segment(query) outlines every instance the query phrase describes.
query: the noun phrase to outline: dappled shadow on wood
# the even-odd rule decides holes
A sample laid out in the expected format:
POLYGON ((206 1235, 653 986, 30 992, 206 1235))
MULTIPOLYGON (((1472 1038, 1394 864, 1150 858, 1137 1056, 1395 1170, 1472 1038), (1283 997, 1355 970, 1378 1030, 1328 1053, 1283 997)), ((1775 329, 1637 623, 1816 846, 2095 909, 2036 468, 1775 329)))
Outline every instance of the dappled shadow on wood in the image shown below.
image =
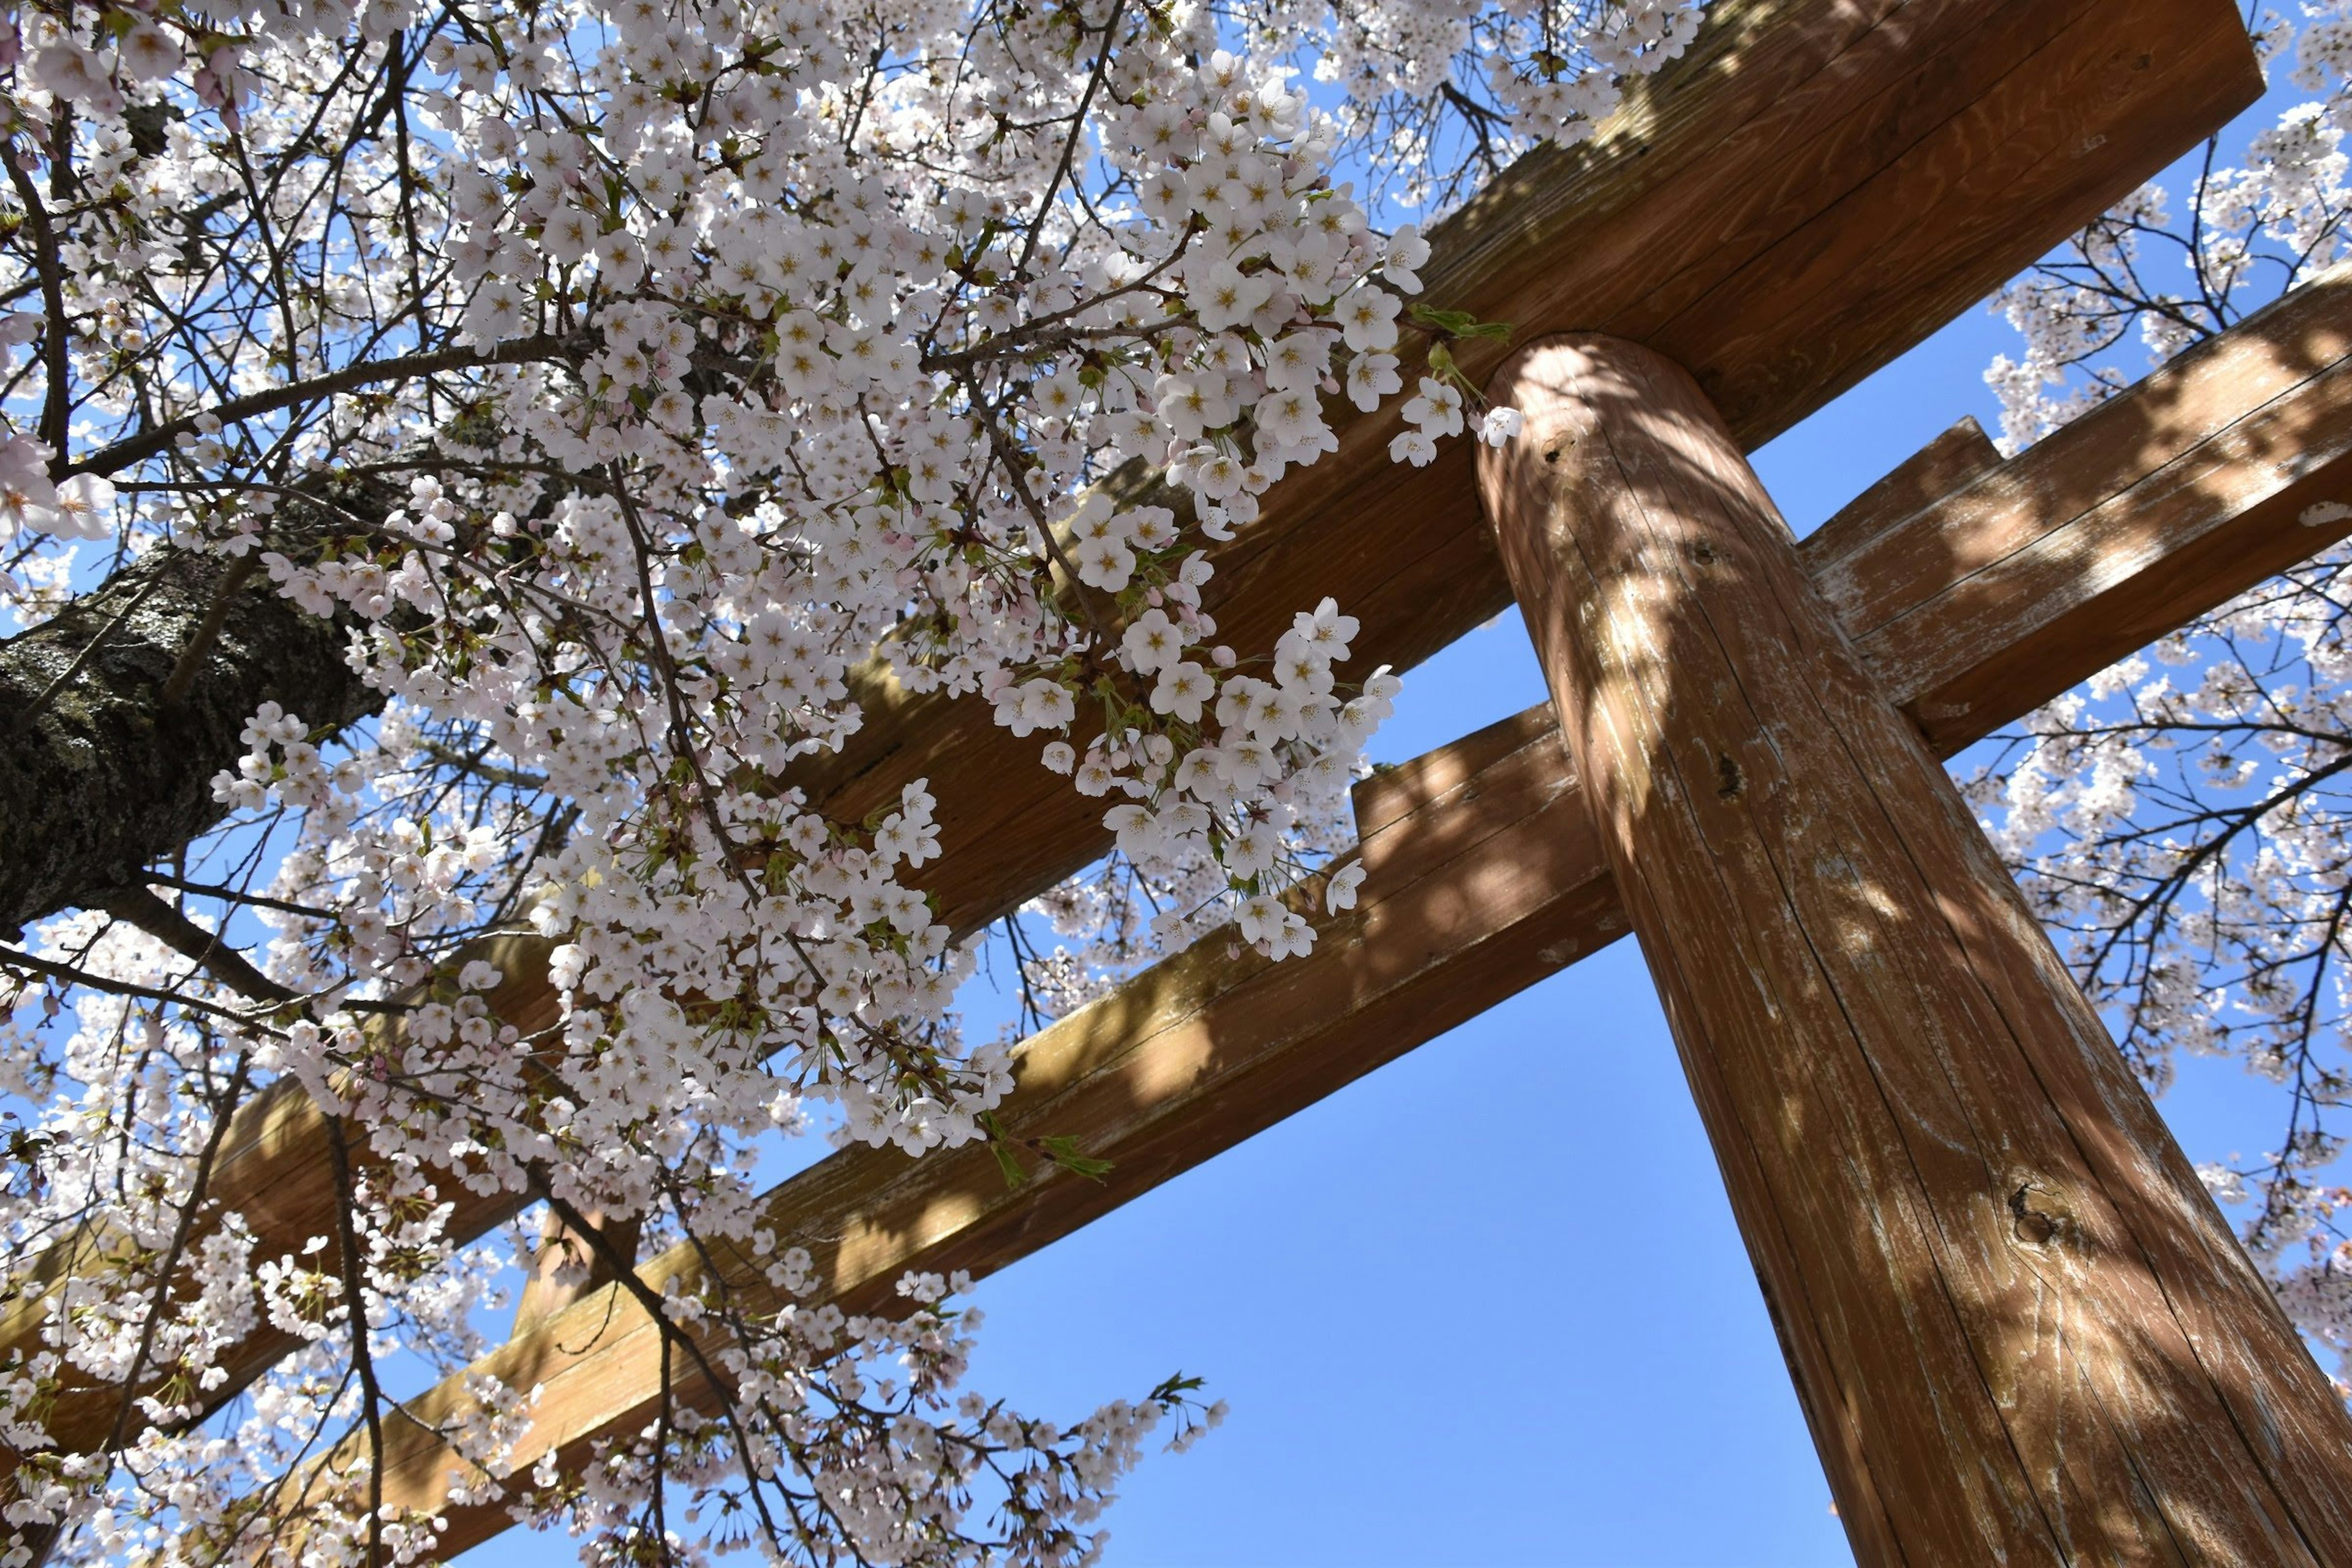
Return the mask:
MULTIPOLYGON (((1272 964, 1216 937, 1168 960, 1025 1043, 1004 1120, 1012 1137, 1067 1136, 1113 1168, 1097 1183, 1043 1164, 1016 1189, 982 1148, 936 1152, 915 1162, 893 1149, 845 1150, 781 1185, 762 1205, 782 1245, 808 1247, 830 1300, 853 1312, 900 1310, 894 1284, 907 1269, 990 1273, 1307 1105, 1623 932, 1625 923, 1542 710, 1496 725, 1386 781, 1365 808, 1367 876, 1355 910, 1324 914, 1319 878, 1298 890, 1320 933, 1312 955, 1272 964)), ((544 1384, 530 1440, 511 1462, 524 1468, 547 1448, 576 1464, 593 1437, 634 1431, 651 1419, 659 1385, 658 1337, 635 1306, 610 1290, 577 1304, 473 1368, 520 1390, 544 1384)), ((430 1432, 471 1395, 456 1379, 415 1405, 385 1474, 398 1501, 441 1509, 454 1456, 430 1432)), ((754 1312, 781 1303, 763 1280, 765 1263, 715 1243, 709 1254, 738 1307, 754 1312)), ((647 1284, 705 1272, 696 1250, 683 1246, 639 1270, 647 1284)), ((495 1507, 449 1510, 454 1547, 502 1527, 495 1507)))
POLYGON ((2077 678, 2158 638, 2214 601, 2201 590, 2208 580, 2248 588, 2352 531, 2352 270, 2318 278, 2228 333, 2199 346, 2010 463, 1946 497, 1937 539, 1885 535, 1812 564, 1825 596, 1843 612, 1869 603, 1881 608, 1846 625, 1871 647, 1873 667, 1893 685, 1916 689, 1915 670, 1939 664, 1948 673, 1911 708, 1931 742, 1946 752, 2064 690, 2077 678), (2139 569, 2160 554, 2176 564, 2161 580, 2139 569))

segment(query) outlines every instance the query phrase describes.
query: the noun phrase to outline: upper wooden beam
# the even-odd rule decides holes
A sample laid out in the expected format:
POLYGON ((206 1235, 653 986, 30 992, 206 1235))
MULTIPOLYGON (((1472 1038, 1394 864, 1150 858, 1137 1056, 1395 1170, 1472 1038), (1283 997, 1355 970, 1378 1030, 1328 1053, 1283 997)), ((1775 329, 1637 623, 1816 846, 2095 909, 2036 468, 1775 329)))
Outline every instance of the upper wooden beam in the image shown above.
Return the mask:
MULTIPOLYGON (((1532 335, 1587 328, 1645 342, 1689 368, 1751 450, 1978 301, 2210 132, 2261 90, 2235 0, 1717 0, 1685 58, 1632 89, 1622 110, 1586 145, 1533 152, 1432 233, 1423 298, 1532 335)), ((1237 649, 1270 647, 1293 616, 1328 593, 1361 623, 1351 668, 1413 666, 1508 605, 1509 588, 1476 508, 1468 444, 1450 442, 1426 469, 1391 462, 1395 415, 1355 416, 1339 405, 1339 449, 1276 485, 1260 519, 1215 549, 1206 605, 1237 649)), ((858 688, 867 721, 839 755, 812 761, 793 774, 837 820, 857 820, 927 776, 948 853, 923 874, 947 923, 969 931, 1017 906, 1108 848, 1097 807, 1036 764, 1037 742, 1010 736, 980 700, 911 696, 872 675, 858 688)), ((1505 352, 1489 340, 1453 345, 1465 374, 1482 380, 1505 352)))
MULTIPOLYGON (((778 1188, 764 1203, 776 1233, 811 1247, 834 1299, 853 1310, 884 1310, 901 1271, 1001 1268, 1625 933, 1627 921, 1544 705, 1359 784, 1355 803, 1368 874, 1358 910, 1318 919, 1315 952, 1276 966, 1209 942, 1167 961, 1025 1045, 1006 1117, 1014 1130, 1068 1134, 1116 1164, 1101 1186, 1050 1172, 1014 1193, 977 1150, 907 1160, 890 1151, 839 1153, 778 1188)), ((2083 421, 1990 473, 1944 454, 1905 465, 1907 489, 1874 488, 1893 521, 1818 533, 1800 552, 1817 585, 1841 584, 1842 546, 1882 538, 1890 555, 1946 563, 1943 574, 1852 583, 1832 595, 1861 656, 1910 710, 1953 708, 1947 742, 1974 740, 2100 668, 2109 652, 2032 599, 1996 596, 1992 610, 1959 593, 1983 568, 1968 548, 1987 529, 2075 566, 2075 574, 2040 591, 2047 601, 2128 620, 2158 605, 2188 616, 2221 603, 2273 568, 2352 532, 2352 508, 2315 525, 2299 521, 2314 500, 2352 500, 2352 421, 2327 415, 2352 395, 2352 278, 2330 278, 2233 330, 2223 350, 2192 357, 2185 382, 2161 376, 2117 400, 2128 411, 2149 386, 2158 399, 2129 417, 2136 441, 2083 421), (2260 430, 2305 430, 2317 460, 2306 472, 2265 466, 2242 486, 2206 485, 2112 573, 2096 554, 2113 521, 2260 430), (1983 644, 1928 634, 1965 612, 1983 644)), ((650 1419, 659 1346, 653 1329, 611 1287, 469 1369, 544 1392, 516 1468, 553 1448, 563 1465, 650 1419)), ((394 1426, 386 1482, 404 1504, 440 1510, 455 1458, 428 1428, 467 1408, 463 1377, 412 1406, 420 1424, 394 1426)), ((452 1551, 506 1527, 498 1509, 450 1509, 452 1551)), ((699 1267, 682 1247, 639 1270, 655 1285, 699 1267)), ((757 1271, 737 1265, 734 1282, 759 1300, 757 1271)))

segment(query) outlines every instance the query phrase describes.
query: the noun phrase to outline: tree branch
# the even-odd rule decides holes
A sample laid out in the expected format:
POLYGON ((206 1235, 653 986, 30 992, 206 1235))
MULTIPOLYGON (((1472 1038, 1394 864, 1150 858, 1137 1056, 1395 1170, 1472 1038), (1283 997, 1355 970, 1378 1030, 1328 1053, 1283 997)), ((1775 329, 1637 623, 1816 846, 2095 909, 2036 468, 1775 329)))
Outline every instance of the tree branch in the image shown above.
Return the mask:
POLYGON ((320 400, 373 384, 408 380, 448 371, 576 358, 593 352, 598 334, 577 332, 566 334, 541 334, 501 343, 488 350, 455 347, 379 361, 367 361, 303 381, 226 401, 203 413, 171 420, 66 465, 60 473, 111 474, 170 448, 182 435, 195 433, 200 420, 209 417, 229 425, 289 406, 320 400))

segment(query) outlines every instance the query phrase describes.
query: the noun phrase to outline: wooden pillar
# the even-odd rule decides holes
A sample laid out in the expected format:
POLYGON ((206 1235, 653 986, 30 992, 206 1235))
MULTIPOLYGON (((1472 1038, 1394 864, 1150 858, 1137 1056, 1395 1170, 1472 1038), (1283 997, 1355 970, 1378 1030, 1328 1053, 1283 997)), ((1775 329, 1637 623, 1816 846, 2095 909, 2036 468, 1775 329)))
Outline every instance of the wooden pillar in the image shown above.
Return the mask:
MULTIPOLYGON (((618 1275, 603 1250, 575 1233, 550 1205, 542 1211, 541 1246, 530 1259, 529 1272, 519 1299, 509 1338, 520 1338, 533 1331, 577 1300, 608 1284, 618 1275), (565 1271, 574 1271, 576 1277, 568 1282, 560 1276, 565 1271)), ((609 1220, 599 1211, 584 1215, 615 1253, 634 1259, 638 1253, 642 1219, 609 1220)))
POLYGON ((1866 1564, 2352 1563, 2352 1421, 2225 1226, 1942 770, 1857 659, 1800 565, 1789 534, 1711 403, 1681 368, 1637 343, 1582 334, 1545 340, 1513 356, 1489 391, 1528 416, 1519 439, 1481 455, 1480 487, 1622 895, 1654 974, 1856 1555, 1866 1564))

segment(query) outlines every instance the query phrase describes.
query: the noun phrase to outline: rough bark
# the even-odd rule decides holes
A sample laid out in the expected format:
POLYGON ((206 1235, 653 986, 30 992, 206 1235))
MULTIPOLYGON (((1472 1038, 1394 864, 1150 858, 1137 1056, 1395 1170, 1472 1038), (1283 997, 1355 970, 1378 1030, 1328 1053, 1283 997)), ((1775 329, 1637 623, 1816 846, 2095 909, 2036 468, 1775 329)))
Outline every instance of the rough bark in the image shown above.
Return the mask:
POLYGON ((101 901, 159 857, 173 851, 223 819, 210 781, 246 751, 239 733, 260 704, 272 700, 314 727, 341 728, 376 710, 382 697, 361 680, 344 658, 347 626, 306 613, 277 592, 267 575, 225 557, 161 545, 48 621, 0 645, 0 930, 13 931, 49 914, 101 901))

